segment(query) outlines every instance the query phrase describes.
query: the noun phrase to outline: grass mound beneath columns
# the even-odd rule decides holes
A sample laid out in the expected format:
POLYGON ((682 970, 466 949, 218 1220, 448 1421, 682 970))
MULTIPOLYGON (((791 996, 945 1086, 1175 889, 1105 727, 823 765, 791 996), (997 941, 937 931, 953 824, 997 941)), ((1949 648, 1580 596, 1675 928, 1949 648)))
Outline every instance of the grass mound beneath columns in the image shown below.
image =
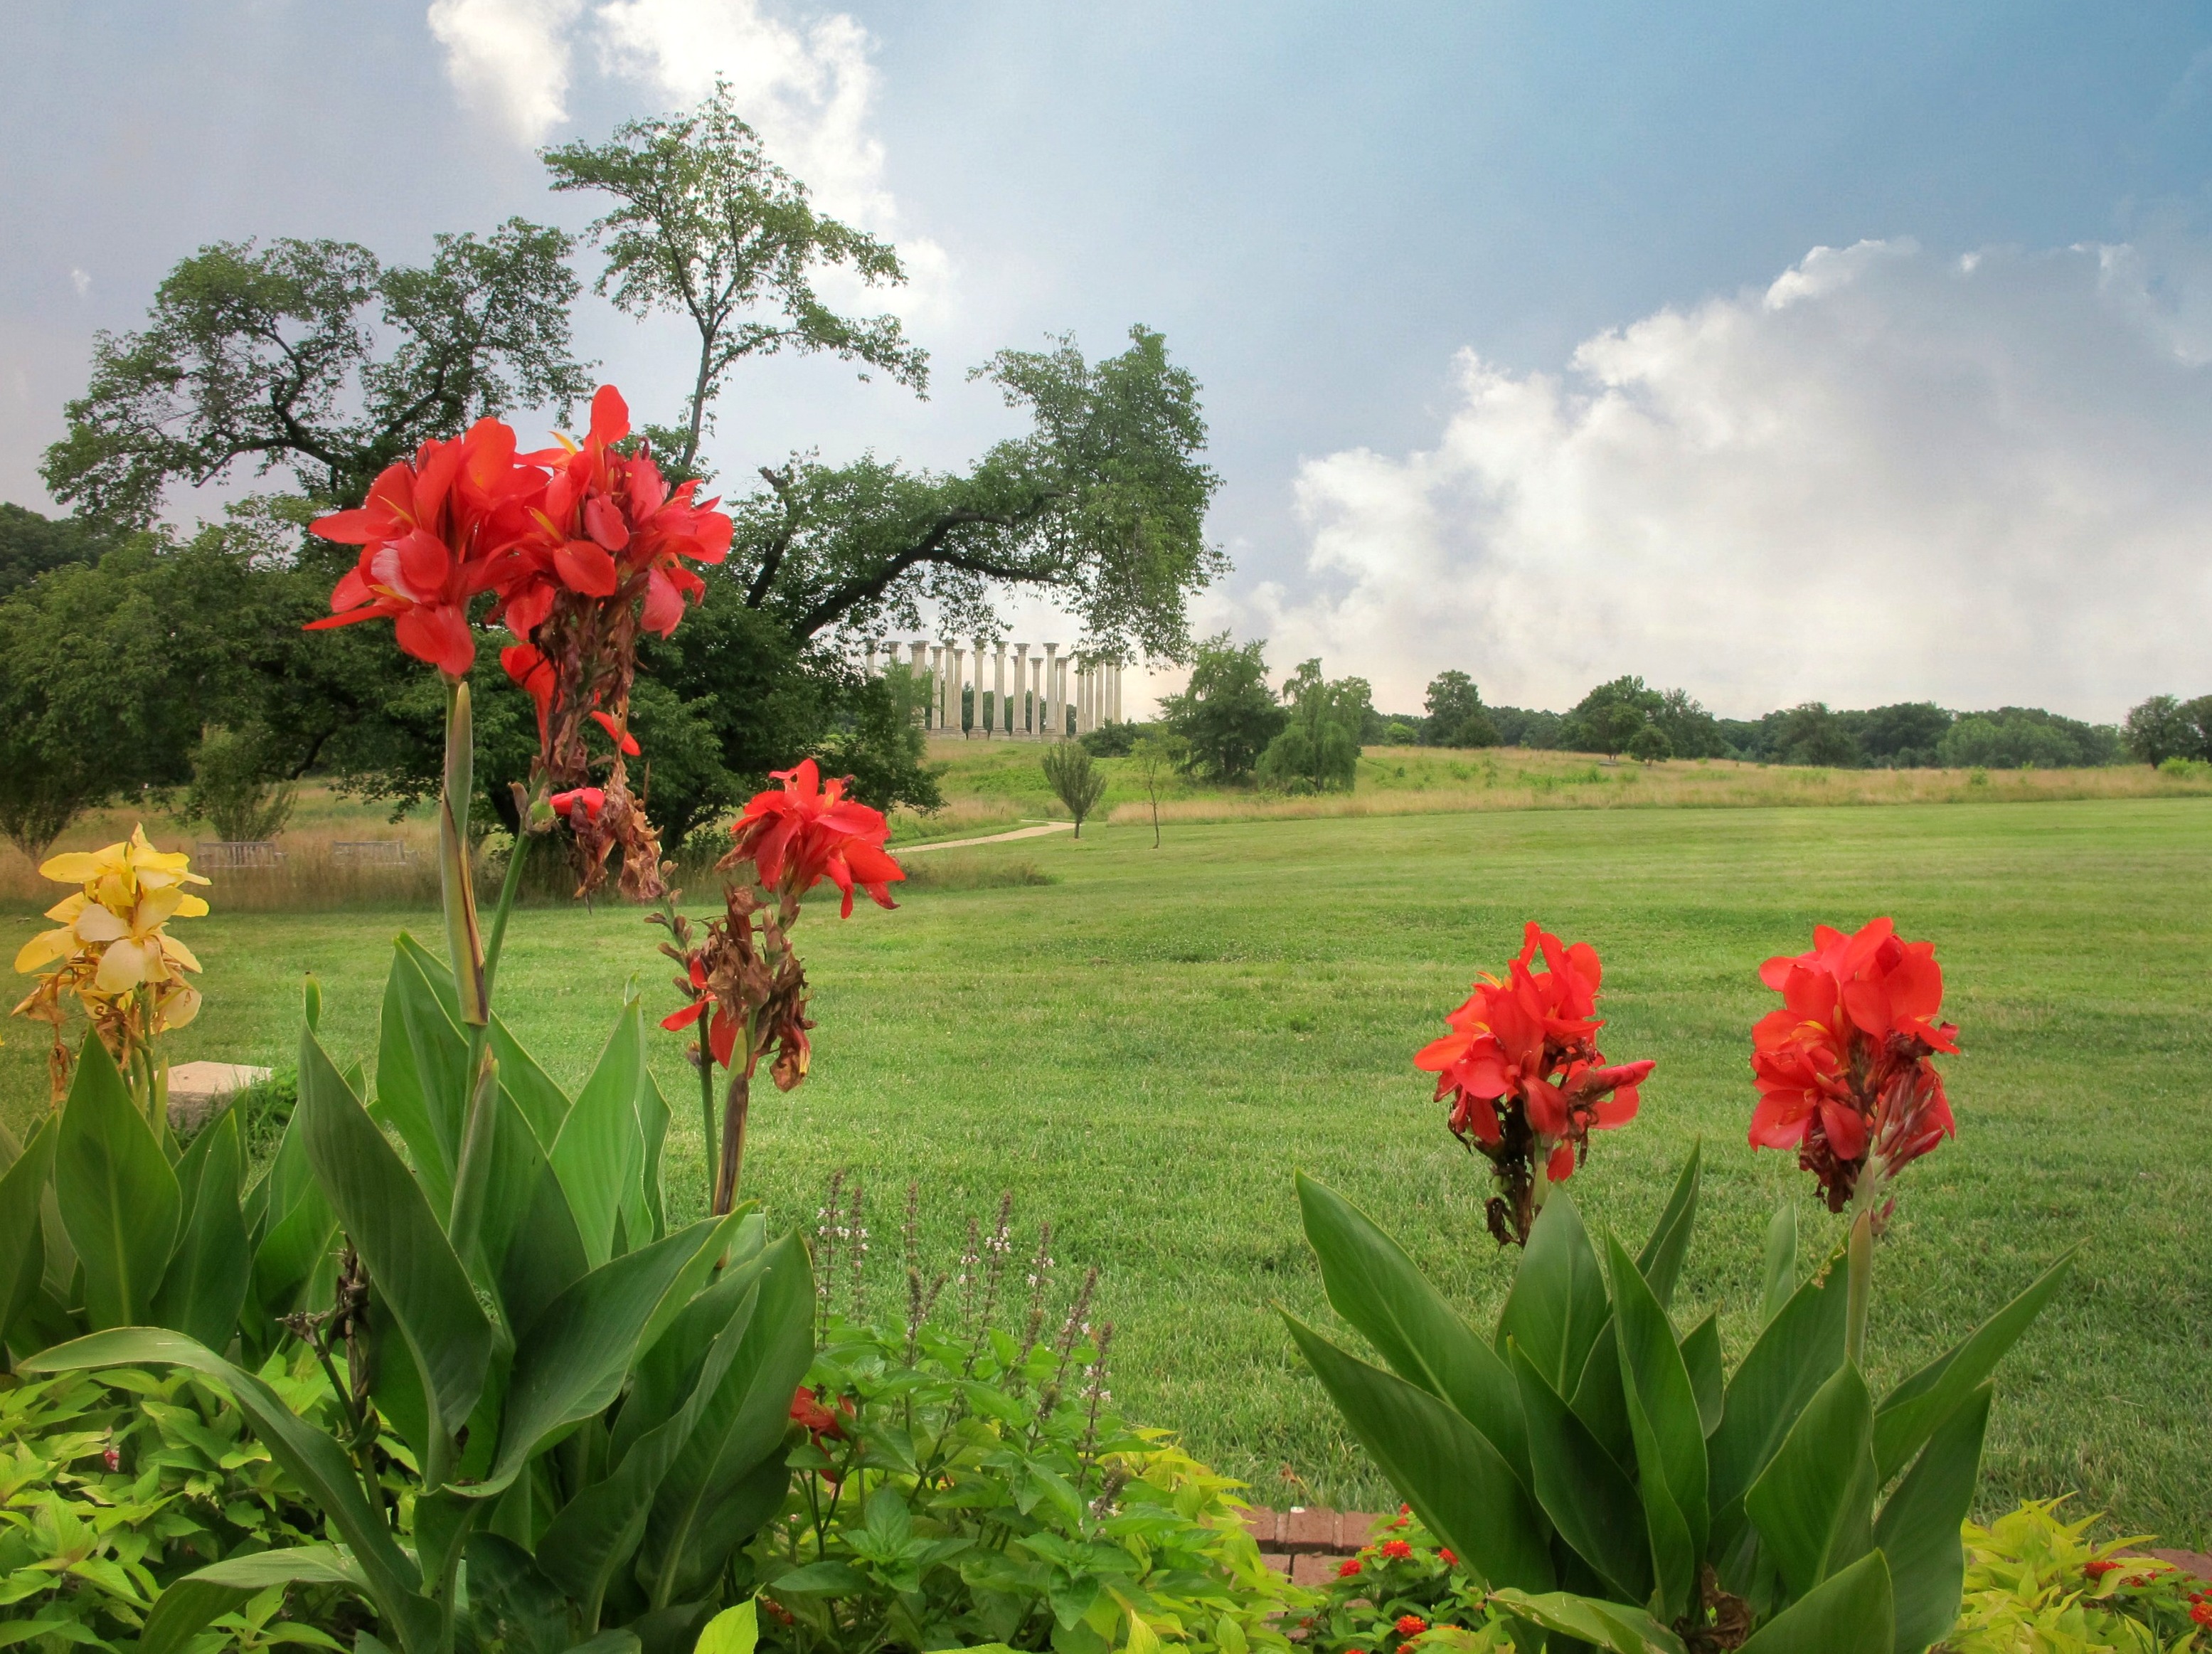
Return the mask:
MULTIPOLYGON (((1528 917, 1598 946, 1607 964, 1607 1053, 1659 1060, 1638 1123, 1600 1138, 1575 1189, 1589 1219, 1640 1235, 1692 1137, 1705 1139, 1710 1208, 1676 1307, 1692 1318, 1717 1303, 1732 1362, 1748 1343, 1759 1234, 1777 1201, 1796 1200, 1808 1235, 1835 1229, 1789 1157, 1747 1148, 1748 1026, 1771 1002, 1753 975, 1761 958, 1804 946, 1814 919, 1855 924, 1878 912, 1938 944, 1965 1054, 1948 1064, 1961 1136, 1911 1169, 1883 1271, 1872 1360, 1886 1382, 1948 1345, 2078 1236, 2090 1243, 2065 1298, 2045 1313, 2004 1370, 1984 1490, 1987 1509, 2071 1488, 2132 1529, 2200 1547, 2212 1538, 2212 1472, 2202 1423, 2212 1408, 2212 1256, 2203 1230, 2212 1189, 2212 802, 2097 799, 1946 807, 1530 811, 1170 826, 1158 852, 1148 827, 1120 824, 960 853, 962 876, 917 879, 896 913, 811 905, 802 929, 819 1022, 809 1085, 757 1101, 746 1182, 786 1221, 810 1222, 830 1171, 846 1166, 870 1189, 877 1245, 895 1248, 905 1183, 919 1178, 931 1241, 949 1256, 966 1220, 1013 1189, 1021 1222, 1053 1221, 1062 1267, 1103 1266, 1102 1310, 1118 1323, 1116 1402, 1255 1485, 1262 1499, 1370 1508, 1385 1496, 1295 1357, 1270 1304, 1326 1317, 1289 1183, 1301 1165, 1360 1200, 1486 1325, 1508 1270, 1483 1231, 1481 1168, 1452 1142, 1409 1059, 1480 970, 1500 965, 1528 917)), ((225 912, 219 883, 214 915, 179 927, 206 966, 207 1006, 171 1053, 289 1067, 301 971, 319 975, 331 1049, 370 1059, 388 939, 404 922, 436 947, 435 916, 225 912)), ((606 905, 519 915, 501 975, 518 1033, 564 1082, 584 1073, 605 1034, 608 991, 635 980, 653 1016, 677 1002, 639 912, 606 905)), ((655 1061, 679 1119, 670 1156, 674 1213, 702 1207, 696 1095, 674 1036, 655 1035, 655 1061)), ((18 1126, 44 1103, 43 1030, 18 1021, 0 1047, 0 1109, 18 1126)), ((6 921, 11 951, 40 923, 21 909, 6 921)))

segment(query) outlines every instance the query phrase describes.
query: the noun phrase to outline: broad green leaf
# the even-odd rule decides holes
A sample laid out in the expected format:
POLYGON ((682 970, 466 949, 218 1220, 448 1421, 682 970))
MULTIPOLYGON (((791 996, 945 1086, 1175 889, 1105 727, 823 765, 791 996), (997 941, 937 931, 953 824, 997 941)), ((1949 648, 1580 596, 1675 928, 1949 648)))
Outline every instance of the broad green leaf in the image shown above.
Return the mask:
POLYGON ((1638 1481, 1653 1549, 1655 1572, 1670 1621, 1688 1612, 1709 1535, 1708 1467, 1702 1419, 1690 1375, 1665 1309, 1618 1240, 1608 1233, 1606 1237, 1621 1378, 1636 1450, 1638 1481))
POLYGON ((85 1310, 95 1329, 143 1323, 175 1241, 181 1198, 176 1175, 100 1040, 88 1034, 59 1122, 52 1181, 63 1222, 84 1273, 85 1310))
POLYGON ((1651 1554, 1641 1502, 1630 1479, 1519 1348, 1517 1341, 1508 1346, 1528 1424, 1536 1498, 1566 1544, 1624 1601, 1648 1601, 1653 1587, 1651 1554))
POLYGON ((1526 1487, 1529 1476, 1526 1432, 1510 1369, 1449 1304, 1395 1241, 1351 1202, 1301 1172, 1297 1185, 1305 1232, 1320 1262, 1330 1306, 1367 1339, 1398 1375, 1449 1403, 1491 1441, 1526 1487))
POLYGON ((337 1217, 319 1186, 310 1186, 279 1222, 275 1223, 254 1251, 252 1276, 252 1297, 265 1316, 273 1321, 299 1308, 304 1291, 329 1252, 337 1226, 337 1217))
POLYGON ((1632 1475, 1636 1462, 1633 1434, 1622 1379, 1615 1324, 1609 1320, 1591 1347, 1576 1389, 1568 1399, 1571 1408, 1618 1465, 1632 1475))
POLYGON ((2063 1282, 2079 1250, 2078 1246, 2066 1252, 2043 1274, 1956 1347, 1901 1383, 1881 1402, 1876 1414, 1875 1450, 1883 1481, 1894 1475, 1931 1435, 1993 1371, 1997 1363, 2023 1334, 2063 1282))
POLYGON ((508 1487, 549 1436, 567 1426, 605 1410, 619 1395, 647 1325, 694 1259, 714 1251, 733 1220, 709 1219, 593 1270, 565 1291, 544 1310, 516 1349, 495 1459, 485 1480, 464 1490, 469 1497, 489 1498, 508 1487))
POLYGON ((784 1440, 792 1396, 813 1357, 814 1279, 803 1241, 789 1233, 768 1250, 758 1298, 734 1359, 662 1481, 648 1519, 640 1578, 652 1579, 651 1597, 659 1607, 692 1597, 726 1567, 729 1556, 780 1506, 789 1480, 784 1467, 784 1440))
POLYGON ((1704 1434, 1709 1438, 1717 1432, 1723 1414, 1725 1395, 1723 1356, 1716 1310, 1710 1313, 1681 1340, 1681 1351, 1696 1398, 1704 1434))
POLYGON ((1534 1625, 1614 1654, 1685 1654, 1681 1639, 1642 1610, 1626 1604, 1562 1592, 1534 1596, 1509 1589, 1493 1592, 1490 1601, 1534 1625))
POLYGON ((178 1654, 212 1621, 269 1587, 296 1584, 335 1584, 350 1588, 374 1600, 368 1577, 351 1558, 331 1545, 312 1545, 265 1552, 219 1562, 173 1582, 161 1591, 136 1646, 137 1654, 178 1654))
POLYGON ((44 1251, 40 1219, 41 1195, 48 1185, 59 1125, 50 1115, 0 1178, 0 1338, 3 1338, 13 1322, 27 1310, 40 1286, 44 1267, 44 1251))
POLYGON ((1498 1449, 1466 1418, 1429 1391, 1351 1356, 1286 1311, 1281 1311, 1294 1339, 1358 1440, 1427 1526, 1451 1546, 1478 1576, 1488 1583, 1546 1590, 1554 1582, 1537 1511, 1529 1493, 1498 1449))
POLYGON ((605 1480, 581 1490, 558 1511, 536 1546, 539 1566, 588 1611, 597 1607, 618 1570, 635 1553, 663 1480, 714 1401, 743 1345, 753 1316, 764 1263, 757 1258, 738 1268, 694 1301, 641 1364, 609 1450, 616 1468, 605 1480))
POLYGON ((459 1639, 465 1649, 471 1639, 483 1654, 539 1654, 544 1651, 568 1651, 572 1654, 574 1614, 560 1590, 538 1567, 526 1548, 501 1535, 478 1530, 466 1538, 467 1607, 462 1623, 475 1633, 474 1638, 459 1639))
POLYGON ((277 1463, 311 1499, 349 1550, 380 1613, 416 1635, 435 1633, 434 1608, 419 1595, 420 1575, 392 1537, 381 1509, 371 1507, 339 1443, 295 1414, 267 1384, 181 1334, 158 1329, 131 1328, 95 1333, 40 1353, 19 1365, 26 1371, 58 1372, 149 1364, 178 1365, 218 1383, 234 1400, 277 1463))
POLYGON ((500 1084, 508 1091, 541 1150, 550 1150, 570 1108, 569 1099, 495 1013, 489 1025, 489 1047, 499 1065, 500 1084))
POLYGON ((644 1237, 658 1240, 667 1233, 663 1152, 671 1116, 669 1106, 648 1067, 641 1069, 638 1100, 642 1158, 639 1181, 625 1196, 624 1213, 633 1245, 640 1244, 644 1237))
POLYGON ((691 1391, 698 1369, 710 1347, 734 1320, 741 1322, 750 1316, 750 1295, 765 1269, 763 1222, 750 1201, 741 1208, 728 1262, 712 1283, 685 1302, 664 1331, 647 1330, 623 1405, 609 1436, 608 1463, 617 1466, 636 1439, 669 1418, 691 1391))
POLYGON ((1873 1412, 1871 1397, 1856 1366, 1846 1363, 1815 1393, 1766 1469, 1745 1495, 1745 1508, 1791 1597, 1804 1597, 1825 1579, 1864 1555, 1873 1544, 1872 1516, 1876 1482, 1872 1453, 1873 1412))
POLYGON ((1894 1614, 1891 1580, 1886 1558, 1876 1549, 1839 1572, 1764 1626, 1743 1644, 1739 1654, 1893 1654, 1894 1614))
POLYGON ((1493 1344, 1502 1358, 1510 1340, 1553 1391, 1565 1396, 1576 1387, 1590 1350, 1611 1313, 1602 1272, 1576 1208, 1563 1187, 1553 1188, 1535 1221, 1501 1316, 1493 1344))
POLYGON ((510 1095, 502 1091, 499 1103, 501 1116, 495 1134, 495 1166, 480 1238, 510 1335, 519 1340, 529 1330, 547 1304, 586 1273, 589 1265, 566 1193, 510 1095))
POLYGON ((1665 1208, 1635 1262, 1662 1309, 1669 1307, 1693 1231, 1701 1181, 1702 1140, 1695 1140, 1665 1208))
POLYGON ((612 1256, 613 1237, 625 1192, 638 1177, 643 1153, 638 1097, 644 1065, 642 1023, 636 999, 627 1000, 599 1060, 562 1124, 549 1158, 567 1194, 590 1264, 596 1268, 612 1256))
POLYGON ((769 1588, 779 1595, 800 1596, 842 1596, 866 1590, 867 1577, 848 1565, 832 1560, 812 1563, 777 1576, 769 1588))
MULTIPOLYGON (((483 1390, 492 1342, 492 1328, 420 1186, 337 1073, 313 1033, 303 1031, 300 1056, 298 1114, 305 1126, 307 1152, 323 1189, 368 1271, 375 1302, 389 1313, 417 1367, 429 1420, 431 1458, 470 1417, 483 1390)), ((434 1488, 449 1467, 433 1462, 423 1466, 426 1481, 434 1488)))
POLYGON ((1948 1633, 1960 1612, 1965 1562, 1960 1529, 1972 1502, 1994 1388, 1985 1382, 1936 1430, 1919 1458, 1888 1499, 1875 1525, 1875 1542, 1889 1560, 1896 1605, 1896 1645, 1899 1654, 1917 1654, 1948 1633))
POLYGON ((717 1614, 702 1633, 694 1654, 753 1654, 758 1641, 757 1606, 756 1599, 749 1599, 717 1614))
POLYGON ((375 1112, 398 1130, 434 1210, 450 1209, 468 1097, 467 1042, 456 1024, 454 1012, 425 975, 422 950, 404 932, 397 941, 383 1000, 376 1077, 375 1112))
POLYGON ((1717 1522, 1759 1475, 1815 1390, 1836 1371, 1843 1360, 1846 1291, 1844 1269, 1836 1266, 1823 1278, 1800 1286, 1783 1312, 1768 1323, 1729 1383, 1722 1424, 1711 1440, 1711 1504, 1717 1522))
POLYGON ((1786 1204, 1777 1210, 1768 1227, 1765 1242, 1760 1325, 1768 1324, 1787 1306, 1797 1289, 1796 1276, 1798 1240, 1796 1207, 1786 1204))
POLYGON ((213 1125, 200 1132, 178 1167, 185 1200, 185 1217, 176 1249, 151 1311, 151 1323, 184 1332, 212 1348, 226 1347, 235 1329, 252 1273, 245 1222, 240 1202, 244 1156, 235 1111, 227 1110, 213 1125))

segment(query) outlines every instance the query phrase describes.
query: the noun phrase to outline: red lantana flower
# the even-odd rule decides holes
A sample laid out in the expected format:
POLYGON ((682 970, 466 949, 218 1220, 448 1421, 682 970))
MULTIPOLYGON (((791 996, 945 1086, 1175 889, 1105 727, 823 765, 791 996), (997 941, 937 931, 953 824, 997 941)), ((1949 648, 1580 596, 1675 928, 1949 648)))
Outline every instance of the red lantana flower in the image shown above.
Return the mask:
POLYGON ((884 848, 889 824, 881 812, 843 796, 849 778, 823 782, 811 757, 789 770, 772 773, 781 787, 757 794, 732 827, 735 845, 717 866, 726 869, 744 860, 754 863, 762 886, 781 896, 786 910, 794 910, 799 897, 826 877, 842 892, 841 917, 852 915, 854 887, 864 888, 880 907, 893 909, 887 885, 905 878, 902 868, 884 848))
POLYGON ((1357 1557, 1346 1559, 1340 1566, 1338 1572, 1338 1578, 1347 1578, 1358 1576, 1362 1572, 1362 1564, 1357 1557))
POLYGON ((1458 1560, 1455 1553, 1448 1548, 1439 1548, 1438 1555, 1441 1560, 1449 1567, 1456 1566, 1458 1560))
POLYGON ((1938 1020, 1943 983, 1931 942, 1906 943, 1897 937, 1893 921, 1883 916, 1849 936, 1826 925, 1815 926, 1814 947, 1805 954, 1770 958, 1759 970, 1763 983, 1784 995, 1784 1004, 1754 1025, 1752 1064, 1759 1096, 1749 1128, 1753 1146, 1798 1150, 1801 1165, 1816 1175, 1831 1210, 1843 1211, 1870 1163, 1882 1182, 1956 1130, 1935 1055, 1956 1054, 1957 1028, 1938 1020))
POLYGON ((1392 1539, 1383 1542, 1379 1548, 1379 1554, 1387 1560, 1408 1560, 1413 1556, 1413 1548, 1409 1542, 1402 1539, 1392 1539))
POLYGON ((1568 946, 1531 921, 1504 979, 1479 978, 1468 999, 1446 1018, 1452 1032, 1423 1048, 1413 1059, 1417 1068, 1438 1074, 1436 1097, 1451 1102, 1450 1130, 1492 1159, 1504 1192, 1490 1202, 1490 1226, 1502 1243, 1524 1244, 1537 1204, 1534 1166, 1540 1159, 1547 1183, 1564 1182, 1587 1156, 1589 1132, 1626 1125, 1638 1113, 1640 1085, 1655 1067, 1650 1061, 1611 1066, 1594 1043, 1603 1021, 1593 1014, 1602 972, 1595 950, 1584 942, 1568 946), (1540 954, 1545 970, 1532 968, 1540 954))
POLYGON ((544 472, 516 457, 514 432, 498 420, 486 418, 459 438, 424 442, 412 463, 397 462, 380 474, 362 507, 321 517, 310 528, 321 538, 362 547, 357 566, 340 579, 331 597, 331 615, 307 623, 317 629, 391 617, 400 648, 456 680, 465 676, 476 660, 476 644, 467 611, 471 599, 485 591, 504 591, 515 576, 513 547, 531 529, 530 507, 546 486, 544 472))
POLYGON ((1407 1614, 1400 1617, 1395 1623, 1395 1628, 1401 1638, 1411 1638, 1423 1633, 1429 1628, 1427 1621, 1417 1615, 1407 1614))

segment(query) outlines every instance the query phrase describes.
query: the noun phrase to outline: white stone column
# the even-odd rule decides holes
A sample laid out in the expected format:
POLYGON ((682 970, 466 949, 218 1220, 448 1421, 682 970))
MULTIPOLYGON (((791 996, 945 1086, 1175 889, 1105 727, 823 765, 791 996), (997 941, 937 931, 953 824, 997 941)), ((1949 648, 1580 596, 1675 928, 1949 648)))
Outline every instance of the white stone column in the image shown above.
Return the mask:
POLYGON ((1059 661, 1054 696, 1055 712, 1053 727, 1053 736, 1055 741, 1068 739, 1069 708, 1071 702, 1071 659, 1059 661))
MULTIPOLYGON (((985 639, 978 635, 974 641, 973 672, 975 683, 975 706, 973 734, 975 739, 988 739, 992 733, 986 709, 986 684, 984 670, 987 644, 985 639)), ((993 702, 992 716, 995 716, 996 702, 993 702)))
POLYGON ((1046 688, 1042 703, 1043 717, 1042 733, 1045 739, 1057 741, 1061 738, 1065 721, 1059 710, 1063 692, 1062 681, 1064 665, 1057 657, 1057 643, 1048 642, 1042 646, 1046 652, 1045 671, 1046 688))
POLYGON ((1097 669, 1094 662, 1082 667, 1082 682, 1079 702, 1079 733, 1087 733, 1097 727, 1096 702, 1097 684, 1097 669))
POLYGON ((1110 695, 1111 717, 1115 722, 1125 721, 1121 695, 1122 666, 1117 662, 1110 667, 1110 695))
POLYGON ((993 723, 987 734, 1011 733, 1011 724, 1007 717, 1006 680, 1006 647, 1002 640, 994 646, 994 678, 993 723))
POLYGON ((1014 653, 1012 673, 1012 698, 1009 704, 1006 727, 1010 738, 1019 739, 1026 733, 1028 724, 1025 694, 1028 681, 1027 653, 1029 646, 1024 642, 1016 642, 1012 647, 1014 653))
POLYGON ((964 677, 964 651, 949 640, 945 646, 948 667, 948 694, 945 732, 950 739, 961 739, 963 734, 963 724, 964 677))
POLYGON ((1043 726, 1042 696, 1043 660, 1042 655, 1030 659, 1029 692, 1025 712, 1024 727, 1030 739, 1042 739, 1043 726))
POLYGON ((927 727, 933 733, 941 730, 942 724, 941 706, 943 673, 940 645, 928 645, 928 675, 926 680, 927 727))

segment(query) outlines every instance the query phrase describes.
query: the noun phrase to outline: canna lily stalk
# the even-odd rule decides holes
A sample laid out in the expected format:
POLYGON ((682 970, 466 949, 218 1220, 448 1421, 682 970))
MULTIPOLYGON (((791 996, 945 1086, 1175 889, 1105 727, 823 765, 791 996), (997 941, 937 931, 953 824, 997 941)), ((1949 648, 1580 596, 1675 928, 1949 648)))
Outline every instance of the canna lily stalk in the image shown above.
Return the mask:
POLYGON ((186 886, 210 882, 191 870, 187 854, 157 851, 137 825, 131 838, 96 851, 65 853, 40 864, 42 877, 82 887, 46 912, 59 927, 34 937, 17 952, 15 969, 39 980, 14 1012, 50 1023, 55 1032, 50 1064, 57 1105, 65 1093, 70 1073, 70 1050, 61 1039, 65 997, 74 994, 131 1087, 134 1098, 158 1135, 166 1127, 166 1065, 156 1057, 157 1036, 191 1021, 202 998, 183 973, 202 969, 190 948, 167 932, 169 920, 206 915, 210 906, 186 886))
POLYGON ((714 1213, 732 1210, 742 1161, 751 1081, 762 1057, 774 1050, 770 1075, 779 1090, 791 1092, 806 1077, 811 1055, 805 970, 789 938, 805 893, 826 879, 842 893, 840 917, 851 916, 856 887, 885 909, 895 908, 888 887, 906 875, 884 848, 889 825, 883 814, 844 795, 851 778, 822 781, 816 761, 809 757, 790 769, 771 774, 779 785, 757 794, 731 827, 735 845, 716 866, 720 872, 750 866, 755 885, 726 885, 726 910, 696 946, 672 897, 658 921, 672 933, 661 950, 684 967, 675 984, 688 1001, 660 1025, 678 1031, 706 1019, 706 1027, 690 1055, 700 1075, 714 1213), (729 1073, 716 1154, 711 1078, 717 1066, 729 1073))

